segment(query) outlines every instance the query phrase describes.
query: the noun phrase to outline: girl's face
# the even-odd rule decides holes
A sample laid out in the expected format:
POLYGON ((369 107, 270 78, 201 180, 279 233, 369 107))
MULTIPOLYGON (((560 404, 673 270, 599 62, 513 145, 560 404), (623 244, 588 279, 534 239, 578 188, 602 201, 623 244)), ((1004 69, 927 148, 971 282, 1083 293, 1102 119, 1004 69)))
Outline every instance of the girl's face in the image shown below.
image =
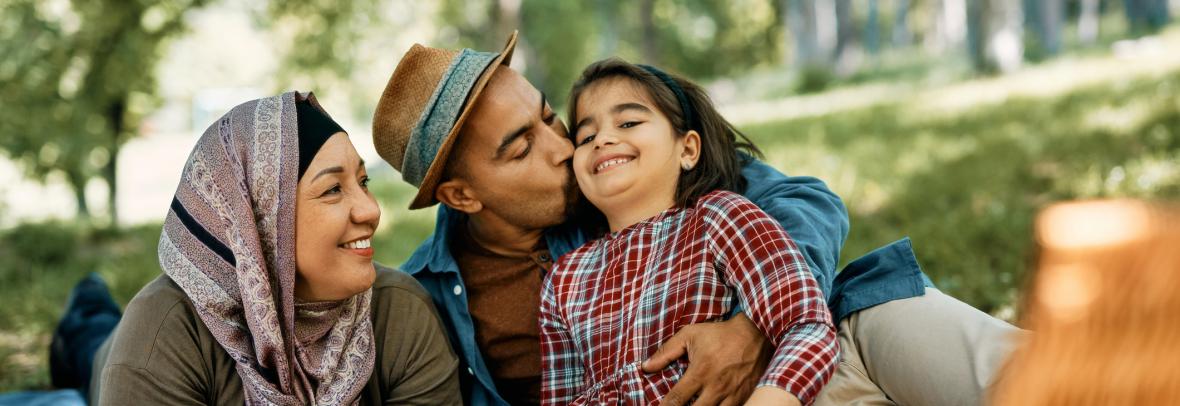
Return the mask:
POLYGON ((683 166, 691 167, 696 164, 699 148, 699 137, 694 130, 680 137, 668 119, 660 111, 648 92, 632 79, 624 77, 610 77, 594 82, 578 97, 575 122, 573 167, 578 184, 584 195, 610 219, 612 229, 617 229, 614 213, 636 209, 645 210, 636 220, 641 220, 673 206, 677 183, 683 166))
POLYGON ((295 287, 296 297, 309 301, 342 300, 362 292, 370 287, 375 279, 375 269, 372 261, 373 251, 370 242, 380 220, 380 209, 367 187, 368 179, 364 165, 345 133, 341 132, 330 137, 314 157, 297 185, 296 214, 296 257, 297 275, 295 287))

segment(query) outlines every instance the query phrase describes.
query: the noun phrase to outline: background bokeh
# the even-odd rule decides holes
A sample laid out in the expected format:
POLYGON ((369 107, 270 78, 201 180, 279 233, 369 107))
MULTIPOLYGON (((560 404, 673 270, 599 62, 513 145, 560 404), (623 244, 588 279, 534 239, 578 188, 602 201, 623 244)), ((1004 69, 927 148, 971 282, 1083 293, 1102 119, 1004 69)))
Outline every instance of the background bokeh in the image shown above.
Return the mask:
POLYGON ((271 0, 248 2, 213 0, 0 0, 0 391, 47 388, 46 355, 50 335, 72 285, 89 271, 103 275, 122 304, 159 272, 155 251, 161 223, 190 149, 207 125, 239 102, 292 89, 314 91, 326 109, 342 122, 367 162, 384 215, 375 246, 380 262, 397 265, 432 231, 434 210, 407 211, 412 189, 374 152, 369 130, 373 107, 398 59, 413 44, 498 50, 513 28, 522 34, 513 63, 562 110, 571 81, 587 63, 612 55, 661 66, 705 84, 721 109, 765 151, 768 163, 790 174, 820 177, 845 200, 853 226, 841 258, 844 263, 898 237, 912 236, 921 266, 943 290, 997 316, 1011 320, 1035 252, 1031 229, 1035 211, 1057 201, 1099 197, 1180 198, 1180 28, 1171 26, 1178 0, 483 0, 422 2, 406 0, 271 0))

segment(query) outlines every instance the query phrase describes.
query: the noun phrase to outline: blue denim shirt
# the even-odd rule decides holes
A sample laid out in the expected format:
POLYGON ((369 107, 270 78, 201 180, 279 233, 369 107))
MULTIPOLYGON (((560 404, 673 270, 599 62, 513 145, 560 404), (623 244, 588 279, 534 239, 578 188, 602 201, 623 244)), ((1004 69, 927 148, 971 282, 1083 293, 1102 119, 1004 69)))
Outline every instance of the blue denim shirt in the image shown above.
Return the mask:
MULTIPOLYGON (((752 160, 743 167, 742 173, 748 184, 744 195, 777 220, 800 248, 817 281, 827 297, 836 321, 856 311, 894 300, 922 295, 930 281, 921 271, 913 255, 908 238, 884 246, 851 263, 837 276, 835 270, 849 227, 847 211, 841 200, 820 180, 810 177, 790 177, 759 161, 752 160)), ((460 371, 465 403, 472 405, 508 405, 497 392, 488 368, 476 343, 473 322, 468 309, 467 292, 456 263, 449 249, 448 237, 456 225, 461 224, 463 213, 440 205, 434 232, 400 268, 415 277, 431 295, 443 321, 452 345, 460 359, 460 371)), ((586 235, 569 223, 547 230, 544 236, 550 253, 556 258, 588 241, 586 235)))

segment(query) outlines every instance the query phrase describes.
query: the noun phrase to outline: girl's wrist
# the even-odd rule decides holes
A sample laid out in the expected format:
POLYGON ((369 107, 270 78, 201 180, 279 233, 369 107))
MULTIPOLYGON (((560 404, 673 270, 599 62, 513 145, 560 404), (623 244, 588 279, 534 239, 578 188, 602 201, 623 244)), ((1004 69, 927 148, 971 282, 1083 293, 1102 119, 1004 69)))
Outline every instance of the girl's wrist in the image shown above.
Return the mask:
POLYGON ((798 406, 802 404, 794 395, 780 388, 772 386, 761 386, 755 390, 744 405, 751 406, 773 405, 780 406, 798 406))

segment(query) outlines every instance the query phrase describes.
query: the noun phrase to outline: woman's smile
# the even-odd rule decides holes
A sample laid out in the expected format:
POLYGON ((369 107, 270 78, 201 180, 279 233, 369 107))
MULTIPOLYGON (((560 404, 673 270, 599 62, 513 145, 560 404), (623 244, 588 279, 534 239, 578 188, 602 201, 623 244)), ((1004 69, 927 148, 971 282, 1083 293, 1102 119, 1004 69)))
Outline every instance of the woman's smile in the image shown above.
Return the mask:
POLYGON ((352 254, 358 255, 367 258, 372 258, 374 251, 371 245, 371 236, 366 236, 359 239, 345 243, 338 246, 352 254))

